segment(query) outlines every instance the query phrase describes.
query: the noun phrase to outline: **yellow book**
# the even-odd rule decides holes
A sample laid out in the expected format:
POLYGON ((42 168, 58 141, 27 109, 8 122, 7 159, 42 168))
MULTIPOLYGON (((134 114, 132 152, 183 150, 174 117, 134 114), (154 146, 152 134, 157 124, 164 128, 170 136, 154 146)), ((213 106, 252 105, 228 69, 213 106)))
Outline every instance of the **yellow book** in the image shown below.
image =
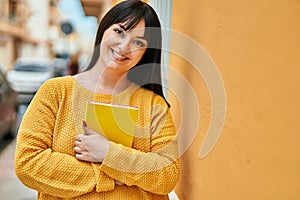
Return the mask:
POLYGON ((122 144, 128 147, 132 147, 133 140, 136 123, 138 112, 138 108, 136 107, 118 105, 114 104, 110 104, 95 102, 89 102, 86 107, 85 120, 88 126, 97 132, 103 134, 107 139, 116 143, 122 144))

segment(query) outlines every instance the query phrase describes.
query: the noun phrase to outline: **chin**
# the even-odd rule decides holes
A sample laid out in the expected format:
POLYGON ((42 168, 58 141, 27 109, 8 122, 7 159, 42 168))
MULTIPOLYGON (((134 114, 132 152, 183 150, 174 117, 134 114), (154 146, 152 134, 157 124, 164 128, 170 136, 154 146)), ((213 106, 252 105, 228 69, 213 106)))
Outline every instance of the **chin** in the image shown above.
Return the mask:
POLYGON ((120 65, 118 65, 108 64, 106 68, 106 70, 113 71, 117 73, 123 73, 124 72, 124 68, 121 68, 120 65))

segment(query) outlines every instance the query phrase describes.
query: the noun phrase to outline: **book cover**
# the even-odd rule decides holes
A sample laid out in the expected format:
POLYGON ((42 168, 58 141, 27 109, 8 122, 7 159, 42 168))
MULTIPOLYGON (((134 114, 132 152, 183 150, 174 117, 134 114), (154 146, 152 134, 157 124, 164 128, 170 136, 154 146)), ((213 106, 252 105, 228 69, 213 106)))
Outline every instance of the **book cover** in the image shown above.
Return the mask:
POLYGON ((113 104, 109 104, 96 102, 89 102, 86 107, 85 120, 88 126, 97 132, 103 134, 107 139, 116 143, 122 144, 128 147, 132 147, 133 140, 136 123, 138 112, 138 108, 136 107, 125 106, 113 104))

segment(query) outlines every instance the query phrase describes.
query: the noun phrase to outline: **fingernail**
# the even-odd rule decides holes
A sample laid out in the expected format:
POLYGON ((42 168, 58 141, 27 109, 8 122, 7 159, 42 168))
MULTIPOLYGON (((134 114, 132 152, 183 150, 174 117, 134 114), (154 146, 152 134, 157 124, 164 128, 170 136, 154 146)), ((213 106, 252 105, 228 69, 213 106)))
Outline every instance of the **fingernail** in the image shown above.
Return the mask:
POLYGON ((83 121, 83 127, 87 127, 87 125, 86 121, 83 121))

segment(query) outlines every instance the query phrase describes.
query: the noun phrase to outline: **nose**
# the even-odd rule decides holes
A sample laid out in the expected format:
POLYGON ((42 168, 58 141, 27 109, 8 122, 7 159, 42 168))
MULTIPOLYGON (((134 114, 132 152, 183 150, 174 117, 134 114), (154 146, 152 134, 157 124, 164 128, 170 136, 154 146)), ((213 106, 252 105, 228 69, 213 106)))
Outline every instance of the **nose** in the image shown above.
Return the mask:
POLYGON ((130 39, 128 38, 123 38, 125 39, 121 40, 118 46, 120 52, 123 54, 130 52, 130 39))

